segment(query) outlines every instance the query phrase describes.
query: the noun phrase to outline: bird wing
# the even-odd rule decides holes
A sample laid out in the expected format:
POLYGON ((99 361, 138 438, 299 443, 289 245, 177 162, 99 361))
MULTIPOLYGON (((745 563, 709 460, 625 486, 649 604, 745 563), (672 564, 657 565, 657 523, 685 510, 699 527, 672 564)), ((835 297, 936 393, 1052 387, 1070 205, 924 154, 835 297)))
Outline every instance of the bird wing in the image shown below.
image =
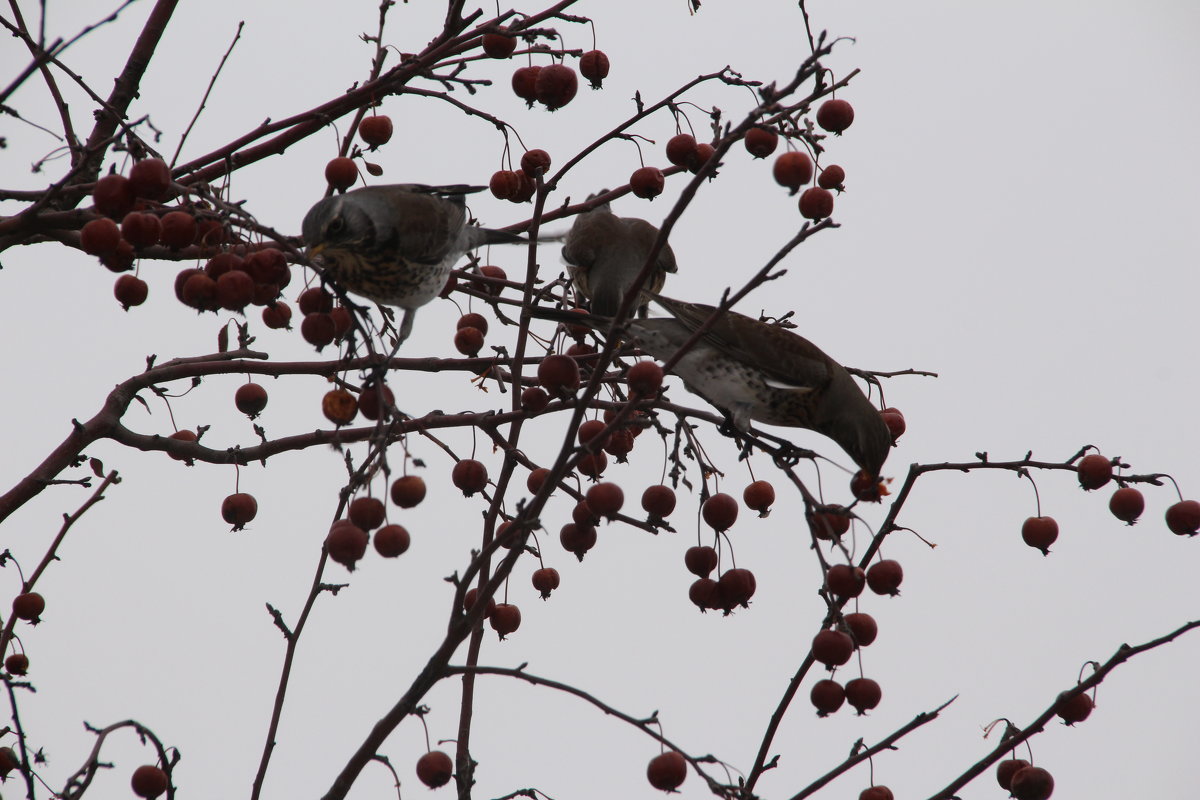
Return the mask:
MULTIPOLYGON (((769 383, 780 388, 786 387, 811 390, 822 390, 830 383, 837 366, 822 350, 804 338, 781 327, 760 321, 733 311, 726 311, 704 335, 704 339, 731 357, 764 372, 769 383)), ((712 306, 682 302, 656 295, 656 301, 693 331, 700 327, 715 310, 712 306)))
MULTIPOLYGON (((652 248, 660 232, 659 228, 640 218, 622 218, 621 220, 644 253, 648 254, 652 248)), ((677 272, 677 265, 674 253, 669 244, 664 244, 656 259, 656 268, 663 272, 673 273, 677 272)))
POLYGON ((392 222, 390 232, 381 231, 380 246, 392 250, 403 259, 421 264, 438 264, 457 252, 461 253, 459 240, 466 221, 464 201, 461 193, 442 194, 444 189, 461 187, 428 187, 416 185, 365 187, 358 192, 374 192, 374 200, 386 205, 388 212, 387 219, 392 222))

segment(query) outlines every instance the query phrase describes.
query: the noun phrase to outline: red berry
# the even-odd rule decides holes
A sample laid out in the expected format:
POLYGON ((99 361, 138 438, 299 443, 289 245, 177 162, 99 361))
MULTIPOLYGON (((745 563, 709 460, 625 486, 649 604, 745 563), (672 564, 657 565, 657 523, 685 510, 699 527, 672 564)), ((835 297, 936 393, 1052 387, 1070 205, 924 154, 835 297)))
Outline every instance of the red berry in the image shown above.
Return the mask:
POLYGON ((253 300, 255 287, 252 277, 246 272, 239 270, 230 270, 217 278, 215 300, 222 308, 232 311, 241 311, 253 300))
POLYGON ((29 665, 29 659, 24 653, 13 653, 6 657, 4 663, 4 667, 10 674, 22 676, 27 674, 29 665))
POLYGON ((1088 491, 1097 489, 1107 484, 1111 479, 1113 474, 1113 467, 1111 461, 1104 456, 1096 453, 1092 453, 1082 457, 1077 466, 1078 478, 1082 488, 1088 491))
POLYGON ((860 469, 851 479, 850 488, 853 495, 862 502, 880 502, 883 496, 888 493, 884 485, 877 476, 872 476, 860 469))
POLYGON ((326 393, 322 400, 322 412, 329 421, 339 426, 349 424, 357 414, 357 401, 354 395, 343 389, 335 389, 326 393))
POLYGON ((1054 779, 1048 771, 1039 767, 1027 766, 1014 773, 1011 779, 1009 790, 1012 796, 1018 800, 1046 800, 1052 795, 1054 787, 1054 779))
POLYGON ((683 756, 676 751, 667 751, 651 759, 647 768, 647 779, 654 788, 669 792, 676 790, 685 780, 687 773, 687 763, 683 756))
POLYGON ((404 527, 396 524, 389 524, 379 528, 374 535, 374 547, 381 556, 389 558, 397 557, 407 551, 410 545, 410 535, 404 527))
POLYGON ((619 463, 626 463, 625 456, 633 449, 634 441, 634 436, 631 430, 623 429, 612 433, 604 446, 604 451, 617 457, 619 463))
POLYGON ((717 581, 707 577, 700 577, 689 586, 689 600, 703 611, 707 609, 716 609, 720 608, 719 586, 717 581))
POLYGON ((1140 491, 1131 487, 1123 487, 1116 490, 1109 501, 1109 508, 1112 514, 1119 519, 1131 525, 1135 523, 1145 509, 1144 497, 1140 491))
POLYGON ((668 161, 677 166, 687 167, 694 162, 696 156, 697 142, 691 134, 679 134, 669 139, 666 145, 666 154, 668 161))
POLYGON ((764 480, 758 480, 747 486, 743 493, 743 501, 747 507, 760 513, 764 517, 775 500, 775 492, 771 483, 764 480))
POLYGON ((1059 696, 1054 710, 1063 720, 1065 724, 1070 725, 1086 720, 1094 707, 1094 703, 1089 695, 1082 693, 1066 698, 1067 692, 1063 692, 1059 696))
POLYGON ((756 588, 756 581, 752 572, 743 568, 736 568, 725 571, 717 581, 717 587, 718 595, 721 606, 727 613, 737 606, 748 607, 748 602, 755 592, 756 588))
POLYGON ((844 620, 856 645, 860 647, 867 647, 876 640, 878 632, 877 624, 873 617, 865 613, 853 613, 844 615, 844 620))
POLYGON ((664 519, 671 514, 676 504, 675 492, 669 487, 664 485, 652 485, 643 492, 641 502, 643 510, 655 518, 664 519))
POLYGON ((865 678, 856 678, 847 682, 845 686, 846 697, 848 702, 857 709, 859 715, 863 715, 868 710, 874 709, 880 702, 882 694, 878 683, 871 679, 865 678))
POLYGON ((121 231, 113 220, 106 217, 101 217, 90 221, 83 226, 80 233, 80 244, 83 251, 90 255, 102 255, 114 253, 122 239, 121 231))
POLYGON ((369 540, 368 533, 355 525, 351 521, 342 519, 332 525, 325 541, 326 549, 330 558, 346 567, 349 571, 353 571, 357 562, 365 555, 369 540))
POLYGON ((181 249, 190 245, 195 241, 197 229, 195 217, 186 211, 176 211, 165 214, 161 219, 161 229, 159 239, 161 244, 173 250, 181 249))
POLYGON ((38 592, 29 592, 18 595, 13 601, 12 606, 13 615, 19 619, 31 622, 37 622, 45 608, 44 598, 38 592))
POLYGON ((862 791, 859 796, 859 800, 894 800, 894 795, 888 787, 879 785, 868 788, 862 791))
POLYGON ((289 327, 292 314, 291 308, 285 302, 277 301, 263 309, 262 318, 266 327, 273 329, 285 329, 289 327))
POLYGON ((161 223, 158 217, 153 214, 133 211, 125 216, 121 224, 121 236, 135 248, 149 247, 158 243, 161 232, 161 223))
POLYGON ((853 107, 847 101, 839 99, 832 99, 822 103, 817 112, 817 122, 819 126, 827 131, 839 133, 850 127, 854 118, 853 107))
POLYGON ((560 583, 560 575, 556 569, 543 567, 535 571, 532 576, 532 585, 541 595, 543 599, 548 598, 553 590, 559 587, 560 583))
POLYGON ((527 479, 527 488, 530 493, 535 495, 540 492, 550 474, 550 470, 546 468, 537 468, 531 472, 527 479))
POLYGON ((840 599, 852 598, 861 595, 866 586, 866 573, 859 567, 843 564, 835 564, 828 569, 825 583, 827 590, 840 599))
POLYGON ((235 405, 238 410, 252 418, 260 414, 266 407, 268 400, 267 392, 262 385, 255 383, 247 383, 240 386, 235 393, 235 405))
POLYGON ((0 778, 6 778, 11 771, 20 767, 20 762, 14 750, 10 747, 0 747, 0 778))
POLYGON ((627 384, 631 392, 640 397, 653 397, 659 392, 663 378, 663 371, 660 365, 652 361, 642 361, 630 366, 626 376, 627 384))
POLYGON ((560 542, 565 550, 575 555, 581 561, 588 550, 595 546, 597 539, 597 529, 591 525, 582 525, 574 523, 567 523, 560 531, 560 542))
POLYGON ((603 450, 595 453, 585 454, 576 465, 576 469, 582 474, 591 478, 596 478, 603 474, 608 464, 608 460, 603 450))
POLYGON ((537 96, 536 87, 539 74, 544 67, 538 66, 525 66, 514 71, 511 84, 514 92, 517 96, 527 101, 531 107, 537 96))
POLYGON ((549 396, 545 390, 539 387, 528 387, 522 391, 521 400, 522 408, 532 414, 536 414, 545 410, 549 403, 549 396))
POLYGON ((781 154, 775 161, 773 167, 773 175, 776 182, 794 191, 810 182, 813 175, 813 168, 812 161, 806 153, 795 151, 791 151, 781 154))
POLYGON ((599 518, 594 515, 585 500, 579 500, 572 512, 572 518, 575 524, 583 527, 594 526, 600 522, 599 518))
POLYGON ((606 443, 608 439, 598 439, 599 435, 606 427, 606 422, 599 420, 587 420, 581 424, 577 432, 577 437, 580 444, 592 444, 593 449, 602 448, 606 443))
POLYGON ((812 530, 817 539, 832 540, 838 538, 849 530, 850 518, 842 506, 832 505, 812 512, 809 522, 812 530))
POLYGON ((609 482, 603 482, 590 487, 587 492, 585 498, 590 511, 596 516, 611 519, 616 517, 623 505, 624 500, 623 491, 617 484, 609 482))
POLYGON ((715 149, 711 144, 705 143, 700 143, 697 146, 694 158, 688 168, 693 173, 698 173, 703 166, 712 158, 715 153, 715 149))
POLYGON ((685 564, 689 572, 702 578, 708 577, 717 566, 719 559, 716 550, 709 546, 692 546, 685 552, 685 564))
POLYGON ((639 198, 652 199, 663 192, 665 185, 665 178, 662 171, 654 167, 641 167, 633 172, 630 178, 631 192, 639 198))
POLYGON ((345 190, 354 184, 358 178, 358 170, 353 160, 347 157, 335 157, 328 162, 325 168, 324 175, 328 184, 338 190, 345 190))
POLYGON ((468 357, 475 357, 483 347, 485 339, 483 332, 476 328, 470 327, 464 327, 457 330, 454 337, 454 346, 460 353, 468 357))
POLYGON ((246 524, 254 519, 257 513, 257 503, 255 498, 247 493, 235 493, 226 497, 221 506, 221 515, 226 522, 234 526, 234 530, 242 530, 246 524))
POLYGON ((814 684, 810 693, 810 699, 817 711, 819 717, 827 716, 837 711, 843 704, 845 700, 845 690, 838 682, 831 679, 821 679, 814 684))
POLYGON ((840 631, 831 629, 824 629, 815 636, 812 643, 812 652, 815 659, 830 668, 843 665, 849 661, 854 649, 853 641, 849 635, 840 631))
POLYGON ((375 147, 385 144, 390 140, 393 134, 393 124, 391 118, 385 115, 377 115, 364 118, 359 124, 358 131, 359 135, 366 144, 375 147))
POLYGON ((134 248, 128 241, 123 239, 117 242, 116 251, 100 255, 100 263, 113 272, 124 272, 132 269, 135 257, 134 248))
POLYGON ((1165 514, 1165 519, 1169 529, 1177 535, 1195 535, 1200 528, 1200 502, 1192 500, 1186 500, 1170 505, 1165 514))
POLYGON ((577 75, 573 69, 563 64, 552 64, 542 68, 536 77, 534 87, 536 99, 552 111, 562 107, 569 103, 576 95, 578 87, 577 75))
POLYGON ((730 528, 735 523, 738 513, 738 506, 736 500, 730 495, 723 493, 716 493, 707 499, 702 506, 702 516, 708 525, 718 531, 724 531, 730 528))
POLYGON ((402 508, 412 508, 419 504, 426 496, 426 484, 420 476, 412 475, 399 477, 393 484, 390 491, 393 503, 402 508))
POLYGON ((379 527, 384 523, 386 515, 386 508, 382 501, 374 497, 365 496, 354 499, 348 506, 348 517, 352 523, 366 531, 372 530, 379 527))
POLYGON ((1030 517, 1023 523, 1021 533, 1023 539, 1027 545, 1041 550, 1044 554, 1048 555, 1050 546, 1058 537, 1058 526, 1055 520, 1049 517, 1030 517))
POLYGON ((562 397, 573 395, 580 385, 580 375, 577 362, 572 358, 566 355, 554 354, 546 357, 539 363, 537 371, 539 383, 551 396, 562 397))
POLYGON ((453 763, 450 757, 446 753, 439 751, 430 751, 419 758, 416 767, 416 773, 419 779, 430 788, 438 788, 448 783, 453 775, 453 763))
POLYGON ((499 32, 485 34, 482 38, 482 48, 486 55, 494 59, 508 59, 516 49, 517 43, 516 37, 499 32))
POLYGON ((119 276, 114 286, 114 295, 126 311, 133 306, 138 306, 145 302, 148 296, 148 286, 146 282, 129 273, 119 276))
POLYGON ((775 131, 765 128, 754 127, 745 134, 744 143, 747 151, 756 158, 765 158, 774 152, 778 144, 778 135, 775 131))
POLYGON ((131 788, 138 797, 151 799, 163 794, 168 788, 168 777, 165 771, 155 765, 143 765, 136 768, 131 777, 131 788))
POLYGON ((137 197, 157 201, 161 201, 167 194, 170 188, 171 178, 169 166, 160 158, 147 158, 134 163, 130 170, 129 179, 132 190, 137 197))
POLYGON ((488 482, 488 475, 486 467, 483 463, 473 459, 464 459, 457 462, 452 470, 452 483, 463 492, 464 496, 470 496, 484 489, 488 482))
POLYGON ((522 181, 517 172, 506 170, 494 172, 489 182, 489 188, 494 197, 503 200, 512 200, 522 188, 522 181))
POLYGON ((313 312, 305 315, 301 323, 301 336, 307 342, 315 346, 318 350, 332 343, 336 337, 336 326, 330 313, 313 312))
POLYGON ((841 166, 835 165, 829 165, 824 168, 818 177, 818 185, 822 188, 831 190, 844 188, 845 172, 841 166))
POLYGON ((1010 759, 999 762, 997 766, 996 778, 1001 788, 1007 791, 1010 789, 1012 778, 1017 771, 1026 767, 1031 766, 1029 762, 1023 759, 1010 759))
MULTIPOLYGON (((496 281, 503 281, 507 279, 506 272, 500 267, 492 265, 486 265, 479 268, 479 272, 483 277, 493 279, 496 281)), ((500 295, 505 288, 502 284, 491 281, 473 281, 477 288, 486 293, 496 296, 500 295)))
POLYGON ((608 76, 610 69, 610 61, 606 54, 598 49, 585 52, 580 58, 579 65, 580 74, 589 81, 592 88, 597 89, 601 88, 603 79, 608 76))
POLYGON ((877 562, 869 567, 867 571, 867 582, 872 591, 878 594, 895 596, 899 594, 898 588, 903 579, 903 571, 901 566, 896 560, 885 559, 877 562))
POLYGON ((904 416, 899 410, 892 408, 885 408, 880 413, 882 418, 888 428, 894 446, 899 437, 906 431, 906 422, 904 416))
MULTIPOLYGON (((167 437, 173 440, 188 442, 198 442, 198 435, 193 431, 185 429, 176 432, 167 437)), ((168 453, 173 460, 187 461, 190 465, 191 459, 187 457, 178 455, 174 453, 168 453)))
POLYGON ((801 194, 799 202, 799 209, 802 216, 808 219, 817 220, 829 217, 833 214, 834 199, 833 194, 827 190, 817 187, 810 187, 801 194))
POLYGON ((528 177, 536 179, 538 177, 546 174, 551 164, 551 159, 549 155, 545 150, 539 149, 525 151, 520 160, 520 165, 521 169, 528 177))
POLYGON ((366 419, 374 421, 380 419, 381 415, 390 414, 390 409, 394 407, 394 395, 389 387, 374 382, 363 386, 358 398, 359 410, 366 419))
POLYGON ((333 310, 334 304, 334 296, 322 287, 312 287, 303 291, 297 299, 297 306, 300 312, 305 315, 313 313, 327 313, 333 310))
POLYGON ((115 219, 121 219, 132 210, 136 201, 134 190, 129 180, 121 175, 111 174, 100 178, 97 182, 93 191, 93 201, 98 212, 115 219))
MULTIPOLYGON (((478 595, 478 588, 472 588, 465 593, 463 604, 465 612, 469 612, 474 605, 478 595)), ((495 600, 490 598, 484 612, 483 617, 486 618, 490 616, 494 610, 496 606, 495 600)))
POLYGON ((501 603, 496 605, 489 618, 489 623, 502 640, 509 634, 514 632, 519 628, 521 621, 521 615, 518 606, 506 603, 501 603))

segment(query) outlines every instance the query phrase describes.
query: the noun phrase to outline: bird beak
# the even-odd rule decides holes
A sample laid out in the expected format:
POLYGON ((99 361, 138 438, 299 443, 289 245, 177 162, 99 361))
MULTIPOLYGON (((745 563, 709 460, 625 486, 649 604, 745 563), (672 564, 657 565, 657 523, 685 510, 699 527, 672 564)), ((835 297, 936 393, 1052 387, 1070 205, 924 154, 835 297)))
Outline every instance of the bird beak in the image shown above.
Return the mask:
POLYGON ((319 243, 306 249, 306 255, 310 258, 321 254, 327 246, 323 243, 319 243))

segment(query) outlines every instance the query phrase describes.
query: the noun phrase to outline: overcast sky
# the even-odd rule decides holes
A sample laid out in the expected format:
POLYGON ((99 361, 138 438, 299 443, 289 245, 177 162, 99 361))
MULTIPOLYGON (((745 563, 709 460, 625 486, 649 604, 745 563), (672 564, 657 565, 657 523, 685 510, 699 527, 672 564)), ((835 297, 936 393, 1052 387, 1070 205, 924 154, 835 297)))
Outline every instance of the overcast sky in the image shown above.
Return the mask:
MULTIPOLYGON (((747 298, 746 314, 794 312, 798 330, 845 364, 873 370, 923 369, 941 376, 890 379, 886 399, 905 413, 909 428, 884 471, 902 481, 909 464, 1025 456, 1061 462, 1089 443, 1145 472, 1170 472, 1187 497, 1200 497, 1200 430, 1195 422, 1200 157, 1197 153, 1200 7, 1186 2, 914 2, 813 3, 813 26, 847 38, 827 62, 838 76, 862 69, 846 92, 857 118, 825 156, 848 173, 833 229, 800 246, 784 263, 788 274, 747 298)), ((135 717, 184 754, 175 781, 187 797, 246 797, 257 765, 284 650, 264 603, 297 619, 345 475, 339 454, 319 447, 241 470, 241 488, 259 498, 259 516, 245 533, 231 534, 218 513, 235 473, 102 444, 87 450, 125 478, 73 531, 38 587, 48 600, 44 625, 20 630, 38 693, 22 700, 23 721, 51 761, 42 774, 56 787, 85 760, 93 739, 83 728, 135 717)), ((999 472, 924 476, 899 520, 938 547, 898 532, 883 547, 906 571, 900 598, 861 598, 882 629, 862 668, 883 687, 883 704, 867 717, 814 718, 806 682, 774 742, 781 761, 757 786, 761 797, 787 798, 838 762, 860 736, 869 743, 958 694, 945 715, 875 761, 875 778, 901 797, 929 796, 993 747, 981 728, 1000 716, 1025 725, 1073 682, 1082 665, 1197 619, 1196 542, 1173 536, 1161 521, 1175 490, 1148 486, 1144 521, 1129 529, 1106 511, 1111 486, 1086 496, 1069 473, 1035 474, 1043 508, 1063 531, 1049 559, 1021 543, 1020 522, 1036 513, 1030 482, 999 472)), ((760 456, 754 474, 773 479, 782 498, 767 520, 744 511, 731 533, 738 563, 755 571, 759 589, 751 608, 725 618, 690 607, 682 552, 696 540, 695 496, 682 491, 673 535, 607 527, 582 565, 556 544, 572 504, 555 499, 544 514, 546 563, 562 572, 562 587, 544 604, 528 584, 534 565, 518 564, 508 589, 525 622, 506 643, 487 635, 481 661, 567 681, 638 717, 658 710, 666 735, 686 749, 749 770, 766 721, 820 624, 819 569, 799 522, 802 505, 760 456)), ((369 556, 352 577, 335 564, 325 578, 351 587, 319 601, 301 645, 265 797, 318 797, 374 723, 398 698, 442 636, 453 588, 442 579, 465 565, 484 506, 449 487, 450 462, 435 445, 413 439, 432 498, 392 517, 412 532, 413 548, 395 563, 369 556)), ((7 431, 0 485, 11 486, 155 352, 160 360, 213 352, 219 322, 178 306, 170 289, 179 264, 143 263, 150 301, 127 315, 110 296, 113 275, 88 258, 43 244, 5 252, 0 287, 7 306, 7 431)), ((151 114, 170 155, 241 19, 247 26, 182 156, 186 161, 255 127, 321 104, 366 76, 378 4, 212 2, 180 4, 130 114, 151 114)), ((726 64, 751 79, 786 82, 807 52, 800 13, 791 3, 707 3, 692 17, 684 0, 580 4, 613 62, 610 80, 555 114, 526 109, 507 87, 514 62, 478 64, 475 74, 496 80, 472 99, 561 163, 632 113, 634 92, 649 101, 726 64)), ((1055 774, 1059 797, 1186 797, 1200 778, 1193 752, 1200 635, 1135 658, 1101 686, 1093 718, 1071 730, 1055 723, 1031 742, 1036 762, 1055 774)), ((655 742, 572 698, 493 677, 480 679, 473 746, 480 799, 532 786, 555 798, 654 796, 643 775, 655 742)), ((756 271, 801 225, 794 201, 737 145, 671 237, 680 267, 666 294, 709 303, 756 271)), ((388 98, 398 135, 374 156, 389 182, 482 183, 500 166, 503 141, 492 126, 426 99, 388 98)), ((232 191, 263 223, 290 234, 324 189, 323 166, 338 144, 330 131, 235 175, 232 191)), ((231 402, 240 377, 213 378, 171 405, 179 426, 209 425, 212 446, 253 445, 258 439, 231 402)), ((2 541, 29 572, 85 491, 56 486, 9 519, 2 541)), ((143 1, 69 50, 66 61, 104 95, 149 10, 143 1)), ((478 392, 463 374, 397 376, 398 405, 408 413, 506 407, 509 397, 478 392)), ((324 428, 319 378, 265 381, 272 400, 260 421, 271 438, 324 428)), ((33 176, 27 166, 55 147, 49 136, 7 119, 4 186, 37 189, 60 175, 62 160, 33 176)), ((571 198, 623 183, 640 162, 631 142, 609 143, 561 184, 571 198)), ((399 51, 417 51, 437 32, 443 4, 419 2, 394 7, 386 37, 399 51)), ((451 356, 456 307, 441 300, 422 310, 403 355, 451 356)), ((631 503, 661 474, 662 445, 643 436, 630 464, 609 469, 631 503)), ((101 754, 119 767, 95 781, 95 797, 124 797, 129 771, 152 756, 127 735, 101 754)), ((411 769, 424 747, 420 722, 408 720, 383 748, 400 772, 406 797, 424 795, 411 769)), ((459 684, 446 680, 427 697, 432 738, 455 737, 459 684)), ((702 439, 726 474, 720 488, 738 495, 751 478, 727 441, 707 430, 702 439)), ((755 102, 749 91, 725 87, 700 90, 691 99, 737 122, 755 102)), ((91 3, 50 3, 49 37, 69 36, 101 12, 91 3)), ((314 357, 298 337, 255 326, 256 346, 282 361, 314 357)), ((615 212, 660 222, 684 183, 676 177, 658 200, 619 199, 615 212)), ((560 444, 565 417, 527 425, 527 453, 544 462, 560 444)), ((24 116, 53 129, 56 118, 36 79, 8 101, 24 116)), ((638 126, 645 163, 666 166, 661 145, 676 131, 668 115, 638 126)), ((480 196, 471 210, 493 227, 521 221, 528 209, 480 196)), ((135 432, 171 432, 161 400, 126 415, 135 432)), ((350 796, 388 797, 390 776, 373 765, 350 796)), ((853 798, 870 780, 859 768, 824 793, 853 798)), ((963 798, 1003 798, 990 772, 960 793, 963 798)), ((846 499, 843 473, 825 466, 823 487, 830 500, 846 499)), ((793 440, 848 462, 830 441, 801 430, 793 440)), ((559 25, 569 48, 591 48, 586 27, 559 25)), ((525 253, 496 249, 490 259, 517 274, 525 253)), ((10 42, 0 56, 9 76, 24 66, 24 54, 10 42)), ((557 244, 540 251, 544 276, 561 269, 557 244)), ((87 98, 69 95, 79 128, 91 124, 87 98)), ((513 345, 513 331, 494 324, 487 344, 513 345)), ((466 430, 444 434, 458 453, 472 448, 466 430)), ((693 773, 682 796, 709 795, 693 773)), ((479 456, 498 474, 500 462, 480 440, 479 456)))

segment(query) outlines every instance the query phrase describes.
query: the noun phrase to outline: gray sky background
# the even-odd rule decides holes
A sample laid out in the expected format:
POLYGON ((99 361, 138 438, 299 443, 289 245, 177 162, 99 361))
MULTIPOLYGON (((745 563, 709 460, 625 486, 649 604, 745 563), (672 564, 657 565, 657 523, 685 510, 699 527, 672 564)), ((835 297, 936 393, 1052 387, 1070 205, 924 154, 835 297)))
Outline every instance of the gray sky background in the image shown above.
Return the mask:
MULTIPOLYGON (((1200 104, 1195 91, 1200 7, 1186 2, 812 3, 813 26, 848 38, 827 63, 840 75, 862 68, 847 92, 857 119, 825 156, 848 173, 834 216, 843 225, 804 244, 786 260, 787 276, 750 295, 744 313, 795 311, 798 330, 845 364, 875 370, 926 369, 941 377, 889 380, 886 399, 904 411, 910 428, 884 470, 901 482, 908 464, 1024 456, 1061 461, 1088 443, 1125 458, 1136 473, 1168 472, 1198 498, 1195 331, 1200 104)), ((185 797, 245 797, 258 762, 284 648, 263 603, 297 619, 345 473, 336 452, 316 449, 241 470, 241 487, 258 497, 260 514, 246 533, 230 534, 218 513, 235 473, 103 445, 88 450, 125 478, 76 528, 39 586, 48 603, 44 625, 20 630, 39 692, 21 705, 33 741, 45 745, 55 786, 84 761, 93 739, 82 727, 135 717, 184 753, 175 778, 185 797)), ((1144 521, 1128 529, 1106 511, 1111 486, 1086 496, 1069 473, 1036 475, 1043 505, 1063 531, 1049 559, 1021 543, 1020 522, 1036 512, 1029 482, 1000 472, 922 477, 900 521, 939 547, 898 532, 883 547, 906 571, 900 598, 862 597, 882 632, 863 654, 863 673, 881 683, 885 699, 870 716, 816 719, 807 700, 810 675, 775 740, 780 764, 758 784, 761 797, 787 798, 841 760, 860 736, 870 743, 957 694, 945 715, 875 761, 875 778, 901 797, 929 796, 993 747, 980 729, 1000 716, 1025 725, 1073 682, 1083 663, 1165 633, 1197 615, 1196 543, 1173 536, 1161 521, 1174 489, 1147 487, 1144 521)), ((602 527, 599 546, 579 565, 556 542, 571 504, 555 500, 545 513, 544 557, 562 573, 562 587, 544 604, 527 583, 536 564, 517 566, 508 592, 525 619, 506 643, 487 635, 482 660, 569 682, 638 717, 658 709, 666 734, 694 755, 710 754, 749 769, 765 723, 822 619, 818 572, 795 498, 776 480, 782 499, 767 520, 743 512, 731 534, 738 564, 754 570, 760 586, 752 607, 725 619, 690 607, 682 553, 696 538, 695 497, 681 491, 673 535, 602 527)), ((404 690, 442 634, 453 589, 442 579, 466 563, 484 505, 451 489, 448 460, 435 446, 413 439, 432 496, 419 508, 391 515, 413 533, 412 550, 394 563, 369 555, 339 597, 322 596, 303 638, 265 797, 318 797, 371 726, 404 690)), ((151 300, 126 315, 111 297, 112 275, 92 260, 46 244, 5 253, 0 289, 7 302, 7 432, 0 484, 11 487, 153 352, 162 360, 214 351, 219 321, 181 308, 170 292, 177 265, 144 263, 151 300)), ((132 114, 151 113, 169 155, 241 18, 247 27, 182 157, 204 153, 263 121, 310 109, 366 76, 371 52, 356 36, 375 29, 376 3, 181 3, 132 114)), ((548 149, 558 165, 631 113, 633 92, 652 102, 694 76, 729 65, 751 79, 787 81, 807 49, 794 3, 708 3, 693 17, 683 2, 621 2, 573 8, 595 20, 597 43, 613 60, 611 79, 555 114, 525 109, 507 87, 515 62, 482 62, 476 71, 497 81, 474 102, 516 125, 527 146, 548 149)), ((1190 797, 1200 775, 1193 752, 1200 636, 1136 657, 1101 686, 1095 714, 1074 730, 1055 724, 1032 742, 1036 762, 1055 774, 1059 797, 1190 797)), ((649 738, 567 696, 496 678, 480 679, 473 746, 481 798, 533 786, 553 797, 654 796, 643 770, 658 748, 649 738)), ((681 267, 665 293, 707 303, 757 270, 800 226, 794 201, 737 145, 671 237, 681 267)), ((483 183, 500 164, 502 140, 493 128, 427 99, 387 99, 398 135, 375 155, 387 182, 483 183)), ((262 222, 291 234, 324 188, 322 168, 337 146, 331 131, 237 174, 233 191, 262 222)), ((213 378, 171 406, 179 426, 209 425, 212 446, 255 443, 250 424, 232 408, 238 377, 213 378)), ((30 570, 85 491, 64 486, 44 493, 8 521, 2 541, 30 570)), ((142 2, 68 51, 67 62, 105 94, 150 6, 142 2)), ((411 413, 506 406, 509 397, 478 392, 463 374, 395 377, 399 407, 411 413)), ((264 380, 272 400, 260 422, 272 438, 322 428, 320 379, 264 380)), ((572 198, 625 182, 639 159, 630 142, 609 143, 562 184, 572 198)), ((37 189, 58 172, 31 176, 27 166, 54 146, 48 136, 8 120, 4 184, 37 189)), ((456 307, 441 300, 422 310, 403 354, 451 356, 456 307)), ((419 1, 394 7, 386 39, 402 51, 417 50, 435 34, 443 4, 419 1)), ((609 468, 632 505, 662 469, 661 445, 642 436, 631 464, 609 468)), ((102 754, 119 768, 96 779, 95 797, 125 797, 129 772, 151 756, 126 736, 102 754)), ((386 743, 408 797, 425 794, 411 770, 424 745, 420 723, 410 719, 386 743)), ((447 680, 428 696, 431 737, 455 736, 459 684, 447 680)), ((720 488, 738 495, 751 478, 726 441, 706 430, 702 440, 726 472, 720 488)), ((102 12, 93 3, 51 3, 48 34, 69 35, 102 12)), ((705 88, 691 99, 736 121, 754 102, 748 90, 705 88)), ((529 456, 543 461, 557 449, 566 420, 551 416, 527 427, 529 456)), ((256 346, 280 361, 313 357, 299 337, 261 328, 256 346)), ((662 115, 640 125, 646 163, 660 165, 674 123, 662 115)), ((615 211, 659 222, 684 183, 676 178, 653 204, 625 197, 615 211)), ((56 119, 34 80, 10 100, 23 115, 52 128, 56 119)), ((528 209, 479 196, 471 210, 491 226, 522 220, 528 209)), ((125 418, 137 432, 171 432, 166 408, 156 399, 125 418)), ((372 766, 351 797, 388 797, 390 776, 372 766)), ((870 782, 860 767, 824 793, 852 798, 870 782)), ((960 793, 971 800, 1004 797, 989 772, 960 793)), ((831 502, 846 498, 844 474, 826 465, 823 488, 831 502)), ((847 463, 834 444, 799 431, 793 439, 847 463)), ((568 47, 591 48, 587 28, 561 25, 568 47)), ((496 250, 490 259, 517 274, 525 253, 496 250)), ((11 42, 0 53, 6 75, 25 63, 11 42)), ((561 269, 555 244, 539 255, 545 277, 561 269)), ((513 331, 494 325, 487 344, 512 345, 513 331)), ((444 436, 459 453, 471 450, 469 431, 444 436)), ((90 121, 84 97, 70 98, 80 127, 90 121)), ((691 774, 683 798, 709 794, 691 774)), ((481 444, 480 456, 497 473, 501 462, 481 444)), ((772 477, 769 461, 755 459, 757 477, 772 477)), ((325 579, 348 580, 336 564, 325 579)))

